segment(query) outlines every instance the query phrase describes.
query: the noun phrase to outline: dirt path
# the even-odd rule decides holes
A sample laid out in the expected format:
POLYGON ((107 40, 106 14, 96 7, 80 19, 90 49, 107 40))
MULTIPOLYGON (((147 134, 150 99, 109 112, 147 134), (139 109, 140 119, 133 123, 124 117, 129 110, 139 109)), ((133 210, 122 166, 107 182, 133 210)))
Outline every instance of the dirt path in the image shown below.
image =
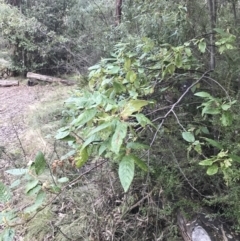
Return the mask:
POLYGON ((39 87, 30 87, 22 85, 22 86, 4 88, 0 88, 0 146, 4 146, 8 144, 16 141, 17 135, 15 134, 21 135, 26 128, 26 124, 24 121, 24 115, 29 106, 30 105, 39 100, 38 96, 39 96, 38 92, 39 87))

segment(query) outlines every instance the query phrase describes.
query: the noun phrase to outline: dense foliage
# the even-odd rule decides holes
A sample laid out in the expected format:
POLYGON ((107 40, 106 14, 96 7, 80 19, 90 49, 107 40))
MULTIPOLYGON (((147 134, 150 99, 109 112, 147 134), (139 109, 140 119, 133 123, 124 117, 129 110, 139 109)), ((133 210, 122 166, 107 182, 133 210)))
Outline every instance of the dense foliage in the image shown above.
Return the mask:
MULTIPOLYGON (((0 19, 11 24, 1 25, 2 33, 14 48, 13 59, 22 64, 20 68, 14 61, 13 68, 20 71, 56 68, 57 72, 77 72, 91 65, 87 79, 89 84, 75 90, 66 102, 65 110, 62 114, 65 125, 57 132, 56 139, 66 141, 71 148, 70 152, 62 156, 61 161, 68 160, 74 156, 74 162, 77 168, 81 168, 87 163, 93 163, 96 158, 109 163, 108 168, 118 174, 123 190, 118 190, 119 195, 124 193, 130 196, 126 203, 132 198, 137 203, 150 195, 156 195, 157 190, 163 190, 162 204, 156 208, 162 222, 162 228, 170 224, 170 216, 180 209, 190 215, 201 207, 208 208, 234 224, 237 231, 240 227, 239 204, 239 165, 240 159, 238 130, 240 121, 238 114, 239 86, 238 71, 239 49, 237 40, 239 36, 236 15, 239 1, 222 1, 215 10, 200 1, 137 1, 127 0, 123 2, 121 23, 115 25, 113 13, 115 7, 111 1, 76 1, 60 1, 44 1, 39 4, 33 1, 29 6, 29 1, 22 4, 22 12, 15 8, 2 3, 0 9, 6 9, 0 15, 0 19)), ((38 172, 45 168, 45 160, 40 152, 31 168, 35 168, 36 178, 31 181, 27 190, 35 194, 38 201, 40 195, 50 190, 58 196, 68 187, 53 183, 40 191, 39 187, 38 172)), ((128 228, 123 237, 117 239, 117 232, 114 240, 128 240, 139 239, 140 236, 128 228)), ((4 201, 9 200, 10 192, 3 184, 0 188, 0 199, 4 201)), ((143 216, 151 213, 152 217, 157 218, 147 208, 144 202, 140 202, 138 211, 143 216)), ((143 240, 153 240, 155 234, 150 233, 143 240)), ((59 182, 69 182, 69 177, 65 176, 59 182)), ((173 238, 177 236, 173 231, 168 238, 173 238)), ((123 210, 121 218, 126 217, 123 210)), ((75 184, 78 178, 69 184, 75 184)), ((118 197, 113 195, 119 203, 118 197)))

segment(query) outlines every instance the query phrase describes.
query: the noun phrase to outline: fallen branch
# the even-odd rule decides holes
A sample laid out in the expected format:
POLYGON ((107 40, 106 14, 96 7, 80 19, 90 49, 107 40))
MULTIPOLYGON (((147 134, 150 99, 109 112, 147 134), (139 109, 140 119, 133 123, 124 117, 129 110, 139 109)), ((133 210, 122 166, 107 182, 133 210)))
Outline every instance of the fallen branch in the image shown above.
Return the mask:
POLYGON ((27 73, 27 78, 32 80, 36 80, 48 82, 52 83, 55 82, 59 83, 59 82, 63 84, 70 85, 74 85, 74 82, 67 80, 55 77, 44 75, 34 73, 30 72, 27 73))
POLYGON ((0 87, 8 87, 15 86, 19 86, 19 81, 15 80, 0 80, 0 87))

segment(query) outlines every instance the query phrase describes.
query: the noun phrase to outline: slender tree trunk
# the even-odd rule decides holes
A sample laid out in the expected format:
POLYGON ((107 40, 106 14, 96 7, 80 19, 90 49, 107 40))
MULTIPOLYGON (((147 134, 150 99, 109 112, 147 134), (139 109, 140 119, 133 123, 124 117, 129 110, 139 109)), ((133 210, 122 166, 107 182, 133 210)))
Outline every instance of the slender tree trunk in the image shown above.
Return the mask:
POLYGON ((216 63, 215 56, 216 52, 215 43, 215 38, 214 29, 216 28, 217 14, 217 0, 208 0, 209 9, 210 15, 211 33, 210 38, 210 69, 213 70, 215 69, 216 63))
POLYGON ((121 23, 122 11, 122 4, 123 0, 116 0, 116 25, 119 25, 121 23))
POLYGON ((237 26, 237 15, 236 4, 236 0, 232 0, 232 7, 234 16, 235 26, 237 26))

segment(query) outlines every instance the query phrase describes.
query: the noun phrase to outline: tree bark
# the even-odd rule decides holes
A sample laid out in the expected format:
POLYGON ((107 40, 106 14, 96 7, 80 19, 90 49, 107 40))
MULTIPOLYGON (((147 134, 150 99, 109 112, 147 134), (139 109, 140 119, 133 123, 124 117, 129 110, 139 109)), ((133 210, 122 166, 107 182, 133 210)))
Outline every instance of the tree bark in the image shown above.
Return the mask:
POLYGON ((64 84, 69 85, 74 85, 74 82, 67 80, 63 79, 50 76, 37 74, 36 73, 28 72, 27 74, 27 78, 35 80, 43 81, 52 83, 55 82, 64 84))
POLYGON ((215 56, 216 52, 215 43, 215 36, 214 29, 216 28, 217 14, 217 0, 208 0, 209 9, 210 15, 211 33, 210 38, 210 69, 213 70, 215 69, 216 63, 215 56))
POLYGON ((124 0, 116 0, 116 25, 119 25, 121 23, 122 11, 122 1, 124 0))
POLYGON ((19 81, 15 80, 0 80, 0 87, 8 87, 15 86, 19 86, 19 81))

